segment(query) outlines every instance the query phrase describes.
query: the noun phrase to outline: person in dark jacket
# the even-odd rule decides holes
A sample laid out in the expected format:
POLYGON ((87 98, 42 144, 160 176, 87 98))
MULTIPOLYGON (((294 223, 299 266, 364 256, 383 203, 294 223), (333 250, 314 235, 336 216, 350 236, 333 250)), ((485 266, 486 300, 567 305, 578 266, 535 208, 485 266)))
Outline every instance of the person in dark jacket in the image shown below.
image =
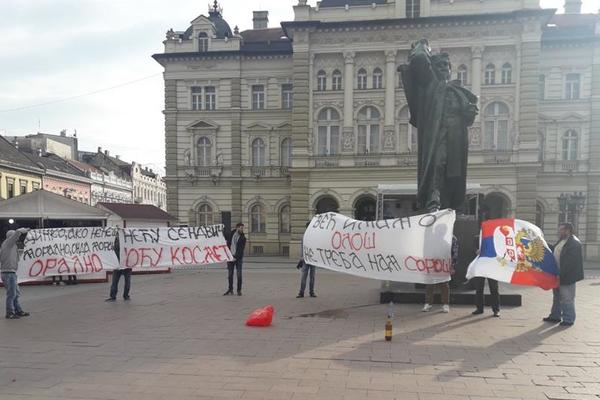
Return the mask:
POLYGON ((244 234, 244 224, 238 223, 235 228, 226 238, 227 244, 235 260, 227 263, 228 269, 228 289, 223 296, 232 295, 233 293, 234 268, 237 272, 237 295, 242 296, 242 268, 243 258, 246 242, 246 238, 244 234))
MULTIPOLYGON (((125 268, 121 269, 117 269, 113 270, 112 275, 112 282, 109 297, 104 301, 111 302, 116 301, 116 297, 118 292, 118 287, 121 276, 123 276, 125 281, 123 294, 123 298, 126 302, 130 300, 130 292, 131 282, 132 268, 125 268)), ((117 236, 114 243, 114 250, 116 254, 118 260, 120 261, 120 248, 119 237, 117 236)))
POLYGON ((562 326, 573 326, 576 317, 575 306, 576 283, 584 279, 583 256, 581 241, 574 235, 574 226, 570 223, 562 223, 559 228, 559 242, 553 247, 553 251, 560 270, 560 284, 558 288, 553 289, 553 305, 549 316, 543 319, 545 322, 558 323, 562 326))
MULTIPOLYGON (((500 316, 500 298, 498 281, 489 278, 479 277, 474 277, 473 281, 476 291, 476 310, 472 312, 472 315, 480 315, 484 313, 485 299, 485 283, 487 278, 487 280, 490 293, 491 305, 494 317, 499 318, 500 316)), ((479 247, 480 239, 478 234, 475 239, 476 247, 476 256, 479 256, 479 247)))
MULTIPOLYGON (((309 288, 309 295, 313 298, 317 297, 315 293, 315 273, 316 267, 313 265, 307 263, 304 257, 303 239, 302 238, 301 247, 301 259, 298 265, 301 270, 301 278, 300 289, 297 298, 304 298, 304 295, 306 288, 307 279, 310 275, 309 288)), ((306 228, 309 228, 310 222, 306 224, 306 228)))

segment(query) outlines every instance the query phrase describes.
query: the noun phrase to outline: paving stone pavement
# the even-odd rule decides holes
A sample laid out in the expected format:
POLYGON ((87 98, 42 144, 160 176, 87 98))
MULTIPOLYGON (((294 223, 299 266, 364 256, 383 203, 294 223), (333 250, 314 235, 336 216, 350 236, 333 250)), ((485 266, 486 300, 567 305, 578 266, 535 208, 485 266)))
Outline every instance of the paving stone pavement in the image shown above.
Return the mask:
POLYGON ((318 298, 295 299, 299 276, 293 268, 247 269, 244 296, 222 297, 226 282, 224 270, 215 268, 162 275, 133 277, 132 302, 104 303, 109 284, 23 288, 23 304, 33 315, 25 320, 0 320, 0 399, 142 399, 146 400, 201 399, 356 399, 447 400, 522 399, 583 400, 600 398, 600 280, 586 280, 578 285, 577 302, 578 320, 574 327, 566 329, 540 322, 551 303, 551 294, 536 288, 519 289, 524 296, 524 307, 503 310, 501 319, 492 318, 488 309, 483 317, 471 317, 472 307, 453 307, 450 314, 442 314, 438 309, 424 315, 417 305, 394 305, 394 341, 384 342, 383 331, 388 306, 377 304, 379 282, 317 270, 318 298), (243 323, 252 309, 272 303, 277 311, 272 328, 247 328, 243 323))

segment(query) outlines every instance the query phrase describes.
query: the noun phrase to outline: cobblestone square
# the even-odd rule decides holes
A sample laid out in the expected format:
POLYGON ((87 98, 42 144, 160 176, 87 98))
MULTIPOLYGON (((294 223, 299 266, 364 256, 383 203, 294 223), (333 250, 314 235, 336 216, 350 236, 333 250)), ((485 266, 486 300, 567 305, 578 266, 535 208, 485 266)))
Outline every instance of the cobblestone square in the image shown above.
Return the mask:
MULTIPOLYGON (((163 275, 134 276, 131 302, 104 303, 109 284, 31 287, 23 287, 23 305, 33 314, 25 320, 0 320, 0 399, 298 399, 470 399, 600 399, 600 330, 598 288, 600 281, 591 278, 578 284, 576 325, 568 330, 540 322, 550 308, 551 294, 536 288, 519 289, 523 295, 524 307, 502 310, 501 319, 492 318, 489 309, 482 317, 473 317, 469 306, 452 307, 450 314, 442 314, 439 307, 428 314, 421 313, 419 305, 395 305, 393 342, 385 342, 383 332, 388 305, 378 305, 378 282, 317 270, 317 298, 295 299, 299 277, 293 266, 273 265, 245 270, 244 296, 223 297, 227 275, 221 267, 163 275), (271 328, 248 328, 243 325, 251 310, 272 303, 277 311, 271 328)), ((504 286, 503 292, 516 289, 504 286)))

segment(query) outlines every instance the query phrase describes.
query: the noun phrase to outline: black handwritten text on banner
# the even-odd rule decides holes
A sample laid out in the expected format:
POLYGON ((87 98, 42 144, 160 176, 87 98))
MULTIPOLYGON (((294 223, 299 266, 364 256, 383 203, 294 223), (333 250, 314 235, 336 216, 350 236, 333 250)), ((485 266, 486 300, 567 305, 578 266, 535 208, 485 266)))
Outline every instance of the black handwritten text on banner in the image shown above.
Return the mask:
POLYGON ((117 268, 119 264, 114 249, 114 243, 118 229, 109 227, 78 228, 37 229, 29 231, 24 241, 24 249, 19 261, 19 268, 18 273, 20 281, 40 279, 48 276, 71 275, 80 275, 96 273, 117 268))
POLYGON ((368 278, 393 281, 430 284, 448 281, 450 277, 451 263, 451 247, 455 213, 451 210, 444 210, 435 213, 397 219, 373 221, 357 221, 336 213, 321 214, 314 217, 304 235, 303 244, 304 259, 306 263, 332 270, 368 278))
POLYGON ((193 266, 221 263, 234 260, 224 238, 221 224, 201 227, 179 227, 141 228, 123 229, 119 231, 121 254, 121 267, 137 270, 152 270, 166 267, 193 266))

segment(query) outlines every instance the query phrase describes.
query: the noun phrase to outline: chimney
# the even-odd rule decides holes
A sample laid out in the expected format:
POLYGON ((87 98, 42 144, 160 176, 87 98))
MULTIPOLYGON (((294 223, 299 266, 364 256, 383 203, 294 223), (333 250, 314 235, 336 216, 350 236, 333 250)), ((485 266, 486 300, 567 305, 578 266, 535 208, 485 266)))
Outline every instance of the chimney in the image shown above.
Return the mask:
POLYGON ((565 4, 564 6, 566 15, 567 14, 579 14, 581 13, 582 1, 580 0, 565 0, 565 4))
POLYGON ((110 155, 109 150, 105 150, 104 154, 107 156, 109 156, 110 155))
POLYGON ((102 147, 98 147, 97 151, 98 153, 102 153, 102 147))
POLYGON ((115 158, 118 160, 120 160, 120 155, 116 155, 115 158))
POLYGON ((268 16, 269 12, 267 11, 254 11, 253 14, 253 29, 267 29, 268 27, 268 16))

